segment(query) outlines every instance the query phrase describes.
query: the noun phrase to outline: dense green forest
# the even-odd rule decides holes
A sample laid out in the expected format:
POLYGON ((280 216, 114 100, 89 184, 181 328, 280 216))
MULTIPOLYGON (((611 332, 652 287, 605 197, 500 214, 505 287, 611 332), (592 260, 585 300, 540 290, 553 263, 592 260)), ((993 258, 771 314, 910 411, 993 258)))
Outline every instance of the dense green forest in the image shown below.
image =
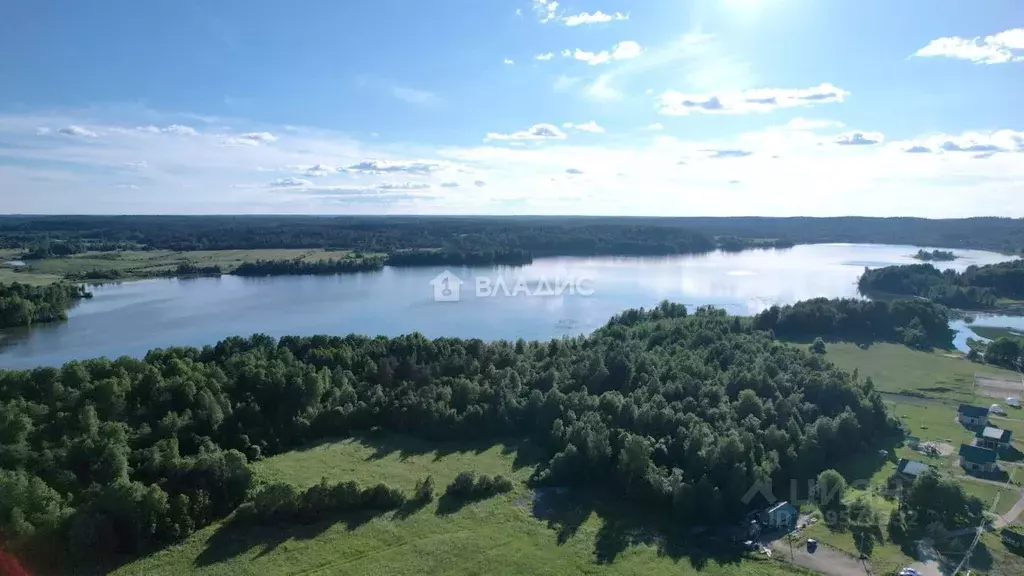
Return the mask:
POLYGON ((952 251, 933 250, 929 252, 923 249, 919 249, 917 253, 912 257, 916 259, 927 262, 932 261, 953 261, 957 259, 957 257, 952 251))
POLYGON ((67 319, 66 311, 75 300, 92 296, 83 286, 63 282, 55 283, 43 286, 35 286, 15 282, 8 284, 0 283, 0 328, 26 326, 33 324, 67 319))
POLYGON ((779 337, 797 340, 808 340, 819 337, 862 342, 884 341, 901 343, 914 348, 927 349, 934 348, 951 349, 954 331, 950 329, 948 311, 944 306, 924 300, 901 299, 889 302, 864 300, 816 298, 781 307, 773 306, 753 318, 755 327, 762 330, 771 330, 779 337))
POLYGON ((453 266, 524 265, 532 263, 533 258, 530 252, 519 249, 498 249, 474 252, 468 251, 455 252, 451 251, 409 250, 394 252, 388 255, 387 264, 393 266, 453 266))
POLYGON ((1000 299, 1024 300, 1024 260, 1015 260, 984 266, 970 266, 963 273, 952 270, 941 271, 930 264, 918 264, 867 269, 858 281, 859 292, 867 295, 880 293, 902 296, 915 296, 929 299, 954 308, 971 309, 984 309, 996 307, 1000 299))
POLYGON ((330 259, 309 261, 298 258, 290 260, 258 260, 254 262, 243 262, 231 274, 239 276, 264 276, 305 274, 310 275, 326 275, 381 270, 386 262, 383 257, 375 256, 373 257, 330 259))
MULTIPOLYGON (((823 358, 778 341, 748 320, 706 307, 689 314, 683 305, 665 303, 651 310, 632 310, 618 315, 590 336, 540 342, 428 339, 418 334, 396 337, 233 337, 208 347, 152 350, 143 358, 97 359, 23 371, 0 371, 0 541, 47 573, 56 563, 96 565, 107 555, 140 553, 176 541, 236 509, 255 489, 248 462, 316 441, 377 427, 430 440, 529 437, 542 453, 532 483, 606 490, 681 524, 730 523, 764 502, 743 500, 753 483, 769 481, 784 492, 793 478, 811 479, 843 457, 871 450, 899 428, 871 383, 834 367, 823 358)), ((351 507, 370 498, 348 488, 327 486, 311 495, 351 507)), ((479 482, 459 488, 470 496, 480 491, 479 482)), ((505 489, 489 480, 484 490, 505 489)))
POLYGON ((24 216, 0 216, 0 247, 41 249, 42 254, 107 246, 138 246, 171 250, 335 247, 384 254, 405 249, 441 249, 454 252, 476 252, 490 250, 521 250, 539 256, 617 254, 650 255, 699 252, 715 248, 714 238, 722 238, 723 248, 734 249, 737 240, 747 248, 777 242, 781 245, 834 242, 899 244, 1019 252, 1024 248, 1024 220, 1007 218, 980 218, 937 220, 914 218, 755 218, 497 217, 350 216, 328 217, 302 216, 24 216))

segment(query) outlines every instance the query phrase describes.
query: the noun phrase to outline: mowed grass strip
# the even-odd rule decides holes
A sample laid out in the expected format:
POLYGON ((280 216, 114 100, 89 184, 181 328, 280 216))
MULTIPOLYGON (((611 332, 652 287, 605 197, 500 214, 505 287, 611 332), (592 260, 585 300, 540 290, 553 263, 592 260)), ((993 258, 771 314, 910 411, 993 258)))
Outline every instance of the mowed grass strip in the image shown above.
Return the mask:
POLYGON ((372 576, 470 575, 504 576, 535 575, 634 575, 777 576, 808 573, 774 559, 738 556, 725 560, 672 556, 660 553, 657 544, 635 544, 638 534, 619 528, 589 507, 572 508, 553 523, 533 515, 532 492, 521 482, 530 474, 530 447, 505 444, 467 446, 426 442, 401 436, 374 435, 323 444, 270 458, 255 465, 260 481, 280 480, 308 486, 327 476, 329 481, 354 480, 362 484, 382 482, 408 489, 426 475, 434 476, 438 496, 459 471, 509 475, 516 480, 515 492, 465 506, 452 513, 439 512, 437 501, 407 515, 399 512, 351 517, 312 525, 242 526, 219 523, 196 533, 182 543, 123 566, 115 574, 176 575, 186 573, 214 575, 353 574, 372 576), (601 561, 600 551, 616 550, 614 561, 601 561))

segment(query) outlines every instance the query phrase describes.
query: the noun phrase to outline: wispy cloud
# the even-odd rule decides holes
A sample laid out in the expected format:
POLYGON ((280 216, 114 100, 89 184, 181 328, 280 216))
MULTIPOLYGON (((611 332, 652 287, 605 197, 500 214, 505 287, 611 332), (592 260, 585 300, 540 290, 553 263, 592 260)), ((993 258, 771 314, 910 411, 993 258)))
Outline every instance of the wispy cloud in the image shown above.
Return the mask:
POLYGON ((629 20, 629 15, 618 12, 611 14, 607 14, 598 10, 592 14, 585 12, 575 15, 565 17, 561 20, 566 26, 573 27, 586 24, 590 24, 605 23, 613 21, 629 20))
POLYGON ((58 128, 57 133, 67 136, 78 137, 97 138, 98 134, 93 131, 77 125, 70 125, 59 129, 58 128))
POLYGON ((503 62, 504 64, 509 65, 513 65, 515 64, 514 60, 507 58, 505 58, 503 62))
POLYGON ((670 90, 663 93, 659 98, 658 111, 662 115, 678 116, 696 113, 721 114, 738 114, 758 112, 768 112, 781 108, 804 107, 827 103, 841 103, 849 93, 827 82, 814 87, 802 89, 755 89, 732 93, 706 94, 688 94, 670 90))
POLYGON ((509 133, 488 133, 484 141, 531 141, 554 140, 562 140, 568 136, 557 127, 551 124, 536 124, 525 130, 509 133))
POLYGON ((593 120, 581 124, 577 124, 570 122, 565 122, 562 126, 563 128, 572 129, 585 132, 594 133, 604 133, 605 129, 599 125, 593 120))
POLYGON ((884 135, 877 132, 860 132, 858 131, 840 135, 834 139, 834 143, 840 145, 848 146, 869 145, 873 145, 881 143, 884 139, 884 135))
POLYGON ((551 60, 554 56, 553 52, 549 52, 545 53, 537 54, 534 58, 537 60, 542 61, 546 61, 551 60))
POLYGON ((598 52, 591 52, 582 50, 577 48, 575 51, 563 50, 562 54, 565 56, 571 56, 577 60, 583 61, 591 65, 605 64, 614 61, 627 60, 635 58, 641 55, 643 51, 642 47, 635 41, 623 41, 613 46, 610 51, 606 50, 598 52))
POLYGON ((955 36, 951 37, 944 37, 933 40, 927 45, 912 55, 918 57, 945 57, 970 61, 979 64, 999 64, 1011 62, 1024 62, 1024 28, 1014 28, 993 35, 982 37, 968 38, 955 36))

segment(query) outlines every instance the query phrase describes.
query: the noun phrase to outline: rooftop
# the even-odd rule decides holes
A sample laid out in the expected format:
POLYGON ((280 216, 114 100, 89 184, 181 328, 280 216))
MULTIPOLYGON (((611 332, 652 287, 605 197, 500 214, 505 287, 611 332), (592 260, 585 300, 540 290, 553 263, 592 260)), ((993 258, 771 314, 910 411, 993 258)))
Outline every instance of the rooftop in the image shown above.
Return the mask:
POLYGON ((989 413, 989 409, 988 408, 965 404, 959 404, 958 413, 964 416, 977 418, 980 417, 987 417, 989 413))
POLYGON ((916 477, 928 468, 928 465, 920 461, 903 459, 899 462, 898 471, 906 475, 916 477))
POLYGON ((994 463, 997 459, 997 455, 995 451, 990 449, 963 444, 959 448, 959 455, 963 457, 968 461, 976 463, 994 463))
POLYGON ((976 437, 1005 442, 1009 442, 1012 436, 1012 431, 999 429, 998 427, 985 427, 985 428, 977 433, 976 437))

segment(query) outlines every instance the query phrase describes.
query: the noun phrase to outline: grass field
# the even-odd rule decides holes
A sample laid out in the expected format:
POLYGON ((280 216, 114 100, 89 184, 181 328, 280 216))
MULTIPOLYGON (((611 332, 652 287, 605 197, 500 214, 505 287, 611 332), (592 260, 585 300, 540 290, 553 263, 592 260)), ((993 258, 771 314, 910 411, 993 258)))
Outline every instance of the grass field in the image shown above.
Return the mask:
POLYGON ((976 400, 973 390, 974 373, 989 374, 1005 377, 1020 378, 1015 372, 964 360, 960 354, 940 351, 926 352, 913 350, 901 345, 885 343, 875 343, 865 349, 851 343, 832 343, 827 346, 826 358, 841 368, 850 371, 857 369, 862 376, 870 376, 878 390, 891 393, 908 394, 921 394, 931 398, 962 402, 972 402, 976 400))
MULTIPOLYGON (((193 262, 200 266, 220 266, 223 271, 229 272, 245 261, 264 260, 287 260, 298 258, 310 261, 345 257, 348 253, 344 251, 331 251, 308 249, 267 249, 263 250, 226 250, 181 252, 159 251, 90 252, 67 257, 29 261, 30 271, 16 272, 10 268, 0 268, 0 281, 16 281, 30 283, 46 283, 54 281, 66 274, 70 274, 101 270, 119 270, 129 278, 140 278, 158 276, 176 268, 180 263, 193 262)), ((8 250, 0 252, 0 261, 16 258, 20 251, 8 250)))
POLYGON ((980 336, 993 340, 1003 337, 1009 337, 1013 338, 1024 339, 1024 335, 1020 330, 1002 327, 994 327, 976 326, 972 325, 969 326, 971 330, 980 336))
POLYGON ((421 509, 346 519, 342 522, 272 527, 240 527, 220 523, 195 534, 184 543, 123 566, 116 574, 355 574, 372 576, 485 574, 489 576, 536 574, 652 575, 767 576, 803 573, 776 560, 731 555, 712 558, 683 554, 635 531, 637 524, 608 516, 603 507, 564 505, 538 519, 530 491, 522 482, 530 473, 528 446, 475 446, 434 444, 397 436, 375 436, 324 444, 268 459, 256 465, 259 480, 283 480, 309 486, 326 476, 331 481, 352 479, 362 484, 383 482, 409 489, 418 479, 432 474, 440 491, 461 470, 506 475, 517 480, 515 492, 470 505, 449 514, 439 509, 436 501, 421 509))

